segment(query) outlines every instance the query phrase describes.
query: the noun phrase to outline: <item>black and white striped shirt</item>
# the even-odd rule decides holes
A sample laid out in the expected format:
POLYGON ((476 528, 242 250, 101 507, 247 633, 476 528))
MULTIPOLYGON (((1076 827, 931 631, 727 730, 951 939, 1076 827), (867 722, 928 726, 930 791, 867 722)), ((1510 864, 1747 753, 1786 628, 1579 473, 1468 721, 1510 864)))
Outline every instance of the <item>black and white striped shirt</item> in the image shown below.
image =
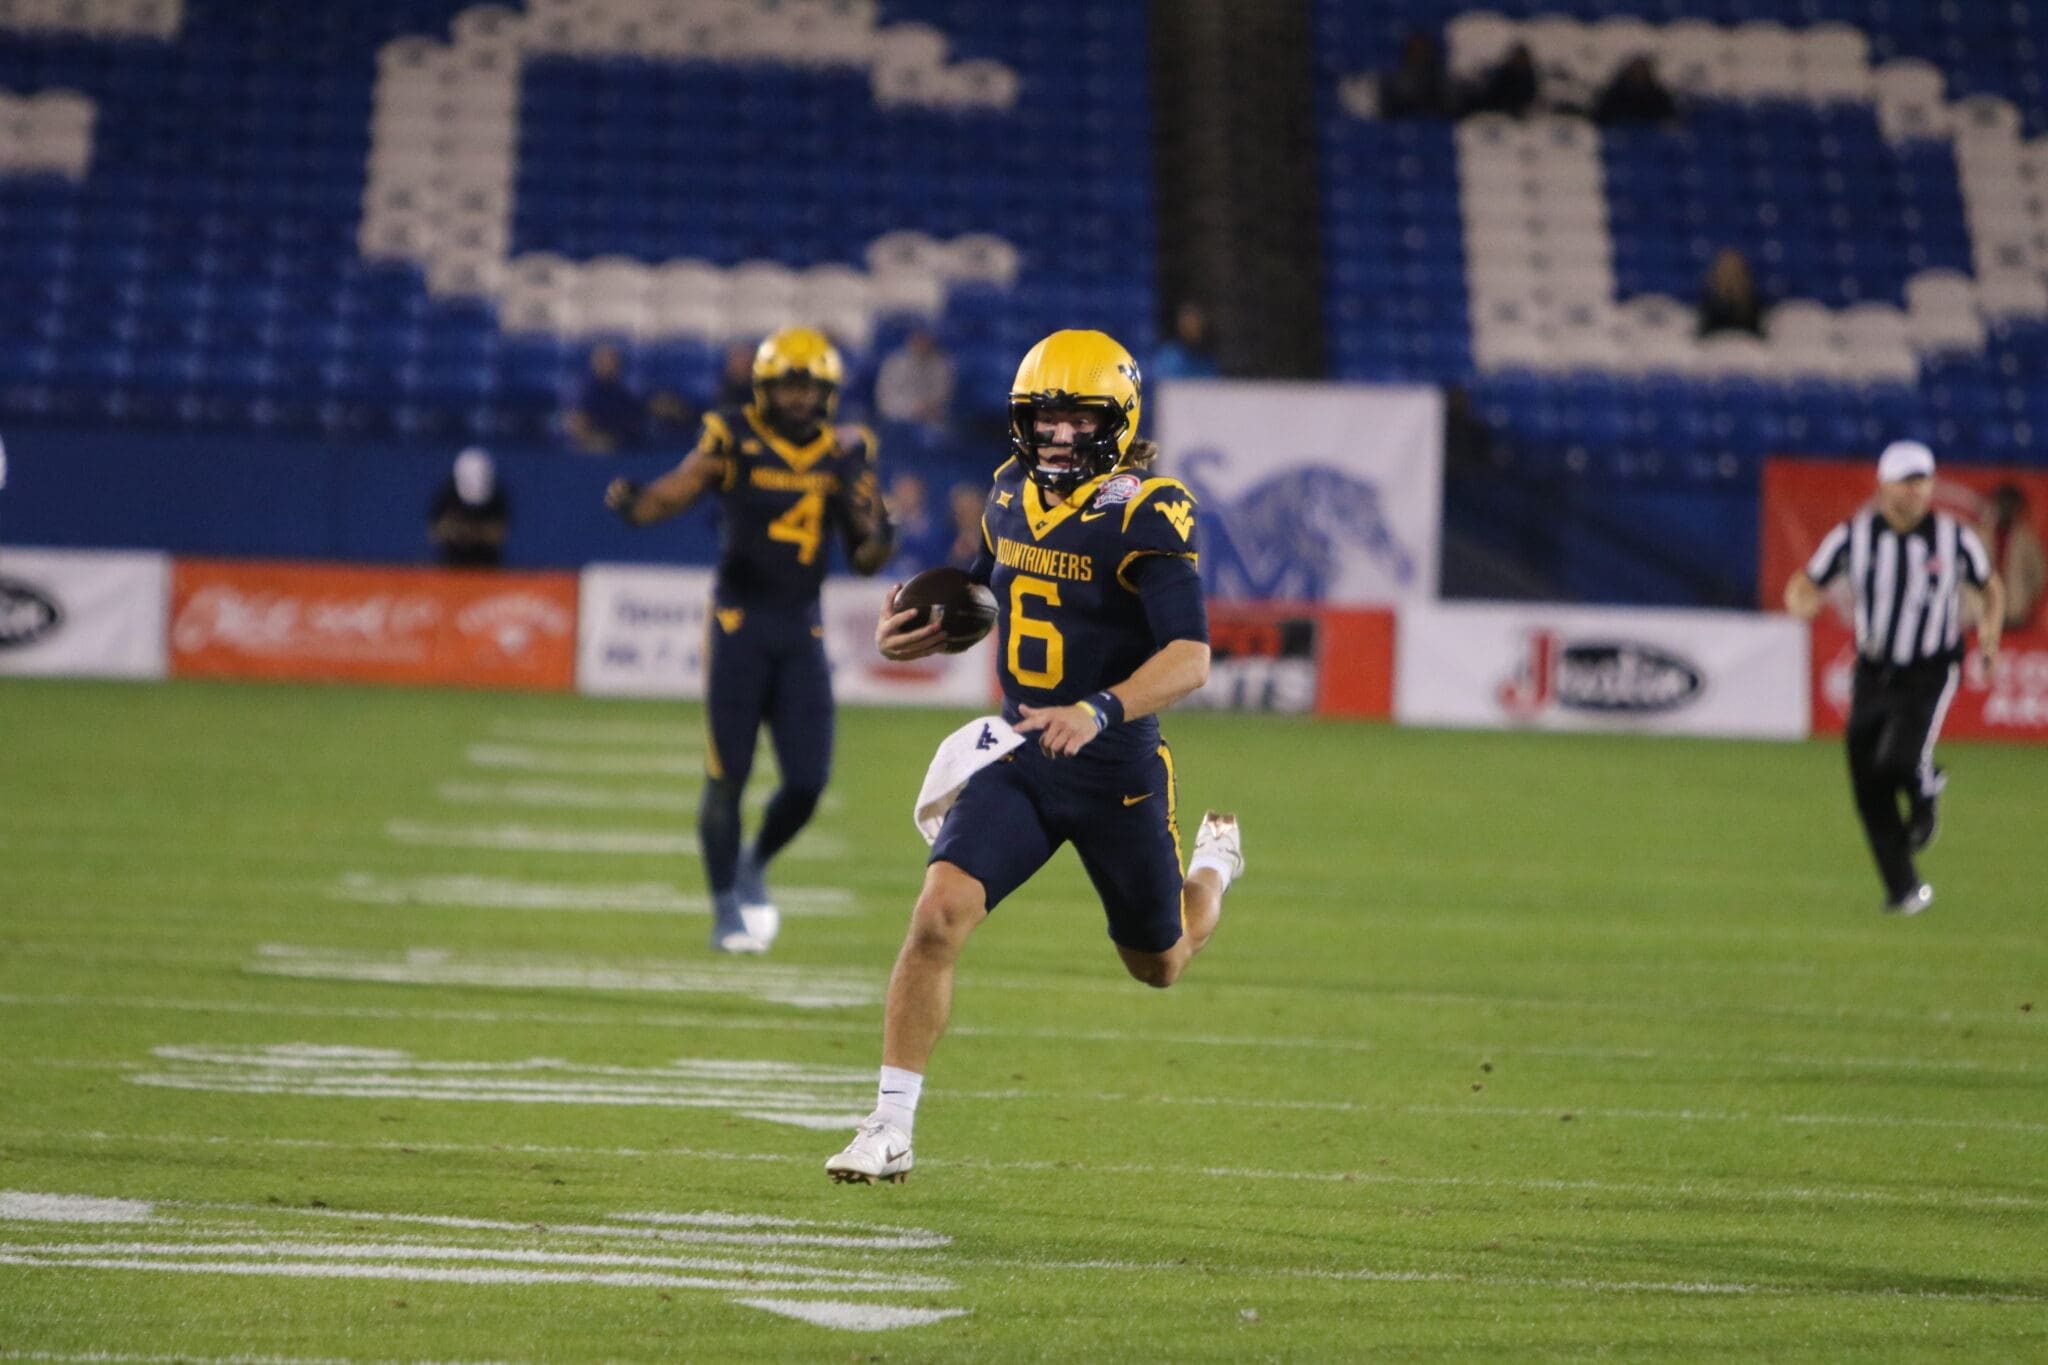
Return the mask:
POLYGON ((1975 531, 1937 510, 1904 534, 1894 531, 1879 511, 1867 508, 1829 531, 1809 561, 1805 572, 1820 585, 1846 570, 1854 598, 1854 626, 1859 657, 1872 663, 1902 665, 1928 661, 1954 663, 1962 657, 1962 625, 1958 588, 1963 581, 1982 588, 1993 573, 1989 555, 1975 531))

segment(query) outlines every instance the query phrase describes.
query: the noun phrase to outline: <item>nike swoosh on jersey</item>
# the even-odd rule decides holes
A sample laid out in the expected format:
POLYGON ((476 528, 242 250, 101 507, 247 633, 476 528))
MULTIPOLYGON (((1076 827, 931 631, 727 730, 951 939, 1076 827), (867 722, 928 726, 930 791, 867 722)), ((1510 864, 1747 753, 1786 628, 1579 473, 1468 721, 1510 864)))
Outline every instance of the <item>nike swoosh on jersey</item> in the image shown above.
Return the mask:
POLYGON ((1080 514, 1079 519, 1084 522, 1089 522, 1098 519, 1109 514, 1109 508, 1104 510, 1091 513, 1085 512, 1080 514))
POLYGON ((1154 793, 1149 792, 1134 796, 1127 796, 1122 798, 1123 804, 1128 807, 1139 803, 1151 797, 1154 793))

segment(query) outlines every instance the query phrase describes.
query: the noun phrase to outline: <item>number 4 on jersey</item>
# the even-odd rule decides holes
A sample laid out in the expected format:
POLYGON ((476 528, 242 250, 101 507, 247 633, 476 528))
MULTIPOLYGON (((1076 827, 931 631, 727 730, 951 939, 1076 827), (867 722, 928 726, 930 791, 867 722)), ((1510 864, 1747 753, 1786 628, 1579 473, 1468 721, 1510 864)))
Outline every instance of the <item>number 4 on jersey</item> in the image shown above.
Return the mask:
POLYGON ((809 491, 768 527, 767 533, 772 540, 797 545, 800 564, 808 565, 815 560, 823 537, 825 499, 821 493, 809 491))

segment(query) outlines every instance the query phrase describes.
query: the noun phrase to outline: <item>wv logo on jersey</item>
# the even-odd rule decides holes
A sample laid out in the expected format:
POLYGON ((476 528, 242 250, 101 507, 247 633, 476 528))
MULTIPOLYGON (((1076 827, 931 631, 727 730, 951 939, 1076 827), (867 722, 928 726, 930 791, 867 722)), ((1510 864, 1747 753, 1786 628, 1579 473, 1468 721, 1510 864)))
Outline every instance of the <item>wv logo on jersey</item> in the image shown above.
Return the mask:
POLYGON ((1194 523, 1193 505, 1188 499, 1175 502, 1154 504, 1156 508, 1167 518, 1184 542, 1190 538, 1194 523))
POLYGON ((996 746, 1000 743, 989 725, 984 724, 975 745, 976 750, 985 750, 996 746))

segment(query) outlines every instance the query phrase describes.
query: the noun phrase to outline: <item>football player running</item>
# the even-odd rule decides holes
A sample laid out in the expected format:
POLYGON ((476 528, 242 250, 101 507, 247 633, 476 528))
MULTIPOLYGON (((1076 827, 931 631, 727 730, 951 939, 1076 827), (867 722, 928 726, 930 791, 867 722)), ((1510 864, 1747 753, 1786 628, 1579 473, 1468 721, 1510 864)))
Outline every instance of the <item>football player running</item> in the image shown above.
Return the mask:
POLYGON ((841 532, 852 570, 865 576, 878 572, 893 552, 895 537, 878 491, 875 437, 863 427, 830 425, 843 375, 842 357, 820 332, 793 327, 766 338, 753 359, 753 403, 706 414, 695 448, 677 467, 643 488, 624 478, 611 482, 605 502, 631 525, 647 525, 684 512, 709 492, 721 501, 721 538, 706 657, 707 776, 699 807, 698 833, 714 906, 711 947, 730 953, 764 953, 779 930, 779 915, 765 883, 767 866, 812 817, 828 779, 834 717, 819 600, 829 532, 841 532), (751 844, 743 846, 741 800, 763 721, 768 725, 781 777, 751 844))
MULTIPOLYGON (((912 1168, 912 1126, 928 1060, 949 1019, 955 962, 976 925, 1071 841, 1101 898, 1111 938, 1130 976, 1154 988, 1171 986, 1216 930, 1226 889, 1244 868, 1236 816, 1212 811, 1204 816, 1186 874, 1182 872, 1173 763, 1155 716, 1205 683, 1210 659, 1193 496, 1180 482, 1147 473, 1155 448, 1136 439, 1141 407, 1140 375, 1127 350, 1102 332, 1055 332, 1026 354, 1010 394, 1012 457, 997 470, 982 518, 982 547, 969 576, 990 586, 998 605, 998 661, 1007 723, 1025 742, 969 776, 940 826, 888 990, 880 1091, 876 1110, 825 1168, 837 1182, 901 1181, 912 1168)), ((893 661, 920 658, 943 647, 943 625, 911 626, 917 613, 885 610, 877 626, 877 649, 893 661)))

